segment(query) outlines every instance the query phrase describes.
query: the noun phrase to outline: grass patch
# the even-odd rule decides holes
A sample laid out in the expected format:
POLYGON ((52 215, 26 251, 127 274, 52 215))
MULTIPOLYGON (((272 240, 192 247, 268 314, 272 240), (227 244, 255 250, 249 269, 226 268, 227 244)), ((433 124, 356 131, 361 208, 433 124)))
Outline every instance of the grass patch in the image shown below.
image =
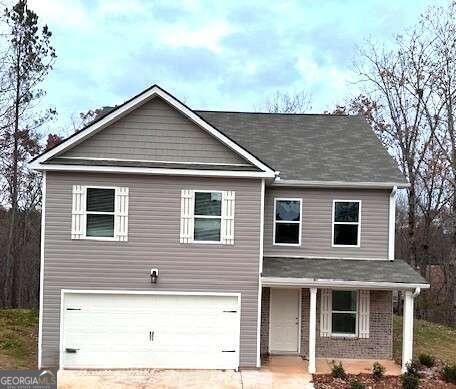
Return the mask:
POLYGON ((36 310, 16 309, 0 309, 0 369, 35 369, 37 366, 36 358, 37 350, 37 338, 38 314, 36 310))
MULTIPOLYGON (((413 350, 414 358, 416 358, 421 354, 428 354, 447 363, 452 364, 456 363, 456 329, 433 323, 422 320, 414 320, 414 345, 413 350)), ((402 317, 395 315, 393 319, 393 353, 395 361, 400 361, 402 352, 402 317)))

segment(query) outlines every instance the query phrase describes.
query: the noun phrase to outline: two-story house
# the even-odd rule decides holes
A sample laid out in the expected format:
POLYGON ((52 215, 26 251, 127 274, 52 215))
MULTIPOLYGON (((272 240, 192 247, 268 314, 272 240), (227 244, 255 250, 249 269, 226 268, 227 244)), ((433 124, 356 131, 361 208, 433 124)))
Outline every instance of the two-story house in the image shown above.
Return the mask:
POLYGON ((32 168, 43 172, 43 201, 39 338, 39 367, 82 368, 181 368, 234 369, 260 366, 263 354, 296 354, 308 359, 309 372, 315 372, 316 358, 392 358, 392 290, 405 292, 403 364, 412 358, 413 298, 428 284, 411 267, 394 257, 395 213, 395 191, 408 185, 366 122, 355 116, 194 111, 156 85, 116 107, 32 162, 32 168))

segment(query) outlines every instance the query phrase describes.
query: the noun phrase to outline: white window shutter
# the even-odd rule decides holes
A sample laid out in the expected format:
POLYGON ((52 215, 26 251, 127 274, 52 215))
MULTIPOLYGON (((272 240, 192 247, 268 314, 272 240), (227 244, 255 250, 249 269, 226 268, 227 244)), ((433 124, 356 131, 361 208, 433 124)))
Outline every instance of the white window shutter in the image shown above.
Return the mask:
POLYGON ((114 237, 119 241, 128 241, 128 217, 129 195, 129 187, 115 187, 115 214, 114 237))
POLYGON ((81 239, 85 236, 86 220, 86 216, 85 212, 86 208, 86 187, 79 185, 73 185, 72 192, 72 215, 71 238, 74 239, 81 239))
POLYGON ((321 298, 320 321, 320 337, 330 337, 332 330, 332 323, 331 319, 332 311, 332 291, 328 289, 321 289, 321 298))
POLYGON ((221 232, 221 238, 223 244, 234 245, 234 227, 235 205, 235 191, 223 191, 222 194, 222 209, 221 232))
POLYGON ((370 294, 368 290, 359 290, 358 314, 358 324, 359 338, 369 338, 370 304, 370 294))
POLYGON ((181 190, 181 218, 180 239, 180 243, 189 243, 193 242, 194 234, 194 190, 181 190))

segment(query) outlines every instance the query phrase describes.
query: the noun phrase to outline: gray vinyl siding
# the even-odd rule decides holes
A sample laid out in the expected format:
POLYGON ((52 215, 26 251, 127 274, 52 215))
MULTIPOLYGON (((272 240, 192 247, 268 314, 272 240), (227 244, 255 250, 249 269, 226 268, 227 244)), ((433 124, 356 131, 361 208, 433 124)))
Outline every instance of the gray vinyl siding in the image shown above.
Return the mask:
POLYGON ((259 180, 212 178, 160 177, 156 176, 62 173, 47 173, 45 248, 43 323, 42 354, 42 365, 46 367, 58 366, 60 295, 62 289, 144 290, 235 292, 241 292, 241 345, 240 351, 241 367, 253 367, 256 363, 257 308, 260 227, 260 206, 261 184, 259 180), (128 242, 115 242, 80 240, 71 240, 72 184, 129 187, 129 229, 128 242), (181 189, 234 190, 236 195, 235 212, 235 245, 179 244, 181 189), (156 266, 160 272, 158 285, 150 285, 150 270, 156 266))
POLYGON ((111 125, 80 144, 60 155, 60 157, 110 158, 161 161, 185 162, 228 163, 247 164, 248 162, 196 125, 183 115, 159 98, 154 98, 111 125))
POLYGON ((389 200, 389 192, 385 190, 342 190, 326 189, 266 188, 265 203, 264 254, 278 256, 305 256, 325 258, 329 257, 386 259, 388 255, 389 200), (274 246, 273 242, 274 198, 281 197, 302 198, 302 231, 300 247, 274 246), (332 247, 332 214, 333 200, 361 200, 361 232, 360 247, 332 247))

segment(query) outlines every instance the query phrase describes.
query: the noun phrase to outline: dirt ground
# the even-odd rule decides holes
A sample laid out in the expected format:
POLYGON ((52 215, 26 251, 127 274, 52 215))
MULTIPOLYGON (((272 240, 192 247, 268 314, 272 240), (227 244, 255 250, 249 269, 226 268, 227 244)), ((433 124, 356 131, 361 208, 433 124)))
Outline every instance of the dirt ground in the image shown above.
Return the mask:
MULTIPOLYGON (((343 379, 337 379, 328 374, 324 374, 322 375, 314 375, 313 378, 314 385, 316 389, 343 389, 350 388, 350 384, 354 381, 357 381, 365 385, 366 388, 375 389, 387 389, 402 388, 401 376, 386 376, 378 380, 374 380, 371 374, 349 374, 343 379)), ((420 365, 418 369, 420 378, 419 389, 456 389, 456 384, 445 382, 442 376, 442 369, 445 364, 441 361, 436 361, 434 367, 428 368, 420 365)))

